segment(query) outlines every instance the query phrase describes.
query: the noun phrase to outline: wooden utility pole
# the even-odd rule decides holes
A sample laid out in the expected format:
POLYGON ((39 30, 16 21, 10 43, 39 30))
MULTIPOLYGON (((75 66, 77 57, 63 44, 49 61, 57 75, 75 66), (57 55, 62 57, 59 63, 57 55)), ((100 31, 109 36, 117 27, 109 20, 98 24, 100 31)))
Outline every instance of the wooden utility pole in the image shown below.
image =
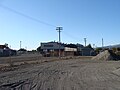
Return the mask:
POLYGON ((58 31, 59 35, 59 59, 61 56, 60 50, 61 38, 61 30, 63 30, 63 27, 57 27, 56 30, 58 31))
POLYGON ((21 48, 22 40, 21 42, 20 40, 20 50, 21 48))
POLYGON ((85 38, 84 37, 85 46, 86 48, 86 43, 87 39, 85 38))
POLYGON ((104 39, 102 37, 102 50, 104 46, 104 39))

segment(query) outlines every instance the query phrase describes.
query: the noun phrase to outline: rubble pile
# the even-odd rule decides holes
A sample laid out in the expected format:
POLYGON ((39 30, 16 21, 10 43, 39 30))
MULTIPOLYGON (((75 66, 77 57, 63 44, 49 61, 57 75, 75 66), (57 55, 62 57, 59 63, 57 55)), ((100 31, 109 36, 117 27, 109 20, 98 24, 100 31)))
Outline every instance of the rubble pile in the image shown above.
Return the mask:
POLYGON ((110 50, 106 50, 102 52, 96 56, 91 59, 94 60, 107 60, 105 61, 114 60, 119 60, 119 56, 114 53, 110 50))

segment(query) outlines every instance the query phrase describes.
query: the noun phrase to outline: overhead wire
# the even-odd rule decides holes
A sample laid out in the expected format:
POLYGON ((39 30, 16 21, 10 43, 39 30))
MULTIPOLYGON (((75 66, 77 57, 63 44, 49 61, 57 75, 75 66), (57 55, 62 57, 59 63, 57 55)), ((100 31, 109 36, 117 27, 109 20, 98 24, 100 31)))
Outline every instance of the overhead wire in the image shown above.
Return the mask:
POLYGON ((20 12, 16 10, 10 8, 4 5, 0 4, 0 7, 7 10, 17 14, 29 19, 37 22, 42 24, 54 27, 56 27, 56 26, 42 21, 37 19, 33 17, 20 12))
MULTIPOLYGON (((30 16, 18 11, 8 7, 2 4, 0 4, 0 7, 4 9, 12 12, 19 15, 29 19, 37 22, 48 26, 55 27, 56 27, 56 26, 45 22, 37 19, 31 16, 30 16)), ((74 40, 79 41, 81 40, 76 37, 67 33, 68 32, 63 31, 63 34, 69 37, 74 40)))
POLYGON ((74 36, 64 31, 62 33, 67 36, 73 40, 77 41, 78 43, 80 40, 80 38, 74 36))

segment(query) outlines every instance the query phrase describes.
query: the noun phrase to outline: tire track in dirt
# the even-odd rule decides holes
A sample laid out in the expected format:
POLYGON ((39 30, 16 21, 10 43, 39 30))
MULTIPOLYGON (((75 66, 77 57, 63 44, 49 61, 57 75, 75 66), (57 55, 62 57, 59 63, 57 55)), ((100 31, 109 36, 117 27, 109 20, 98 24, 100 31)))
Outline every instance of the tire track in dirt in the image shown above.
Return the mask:
POLYGON ((119 67, 120 63, 120 62, 103 62, 93 61, 87 60, 89 61, 72 60, 68 60, 70 61, 58 61, 41 64, 36 64, 28 66, 27 66, 24 68, 18 68, 18 70, 7 72, 0 74, 0 79, 2 76, 2 79, 0 81, 0 86, 2 89, 0 90, 120 90, 120 77, 111 73, 117 68, 115 67, 119 67), (8 81, 10 82, 7 82, 8 81))

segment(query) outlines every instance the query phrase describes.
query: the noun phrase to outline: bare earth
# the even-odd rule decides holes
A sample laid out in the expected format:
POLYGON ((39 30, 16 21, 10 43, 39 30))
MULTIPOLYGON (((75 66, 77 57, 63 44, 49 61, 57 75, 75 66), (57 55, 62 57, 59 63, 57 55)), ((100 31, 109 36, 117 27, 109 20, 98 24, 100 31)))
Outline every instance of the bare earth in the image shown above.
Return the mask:
POLYGON ((75 59, 72 59, 68 60, 63 60, 48 62, 41 63, 35 64, 26 64, 12 67, 9 69, 1 70, 0 73, 0 90, 120 90, 120 73, 119 67, 120 69, 120 62, 118 61, 97 61, 89 60, 75 59))

